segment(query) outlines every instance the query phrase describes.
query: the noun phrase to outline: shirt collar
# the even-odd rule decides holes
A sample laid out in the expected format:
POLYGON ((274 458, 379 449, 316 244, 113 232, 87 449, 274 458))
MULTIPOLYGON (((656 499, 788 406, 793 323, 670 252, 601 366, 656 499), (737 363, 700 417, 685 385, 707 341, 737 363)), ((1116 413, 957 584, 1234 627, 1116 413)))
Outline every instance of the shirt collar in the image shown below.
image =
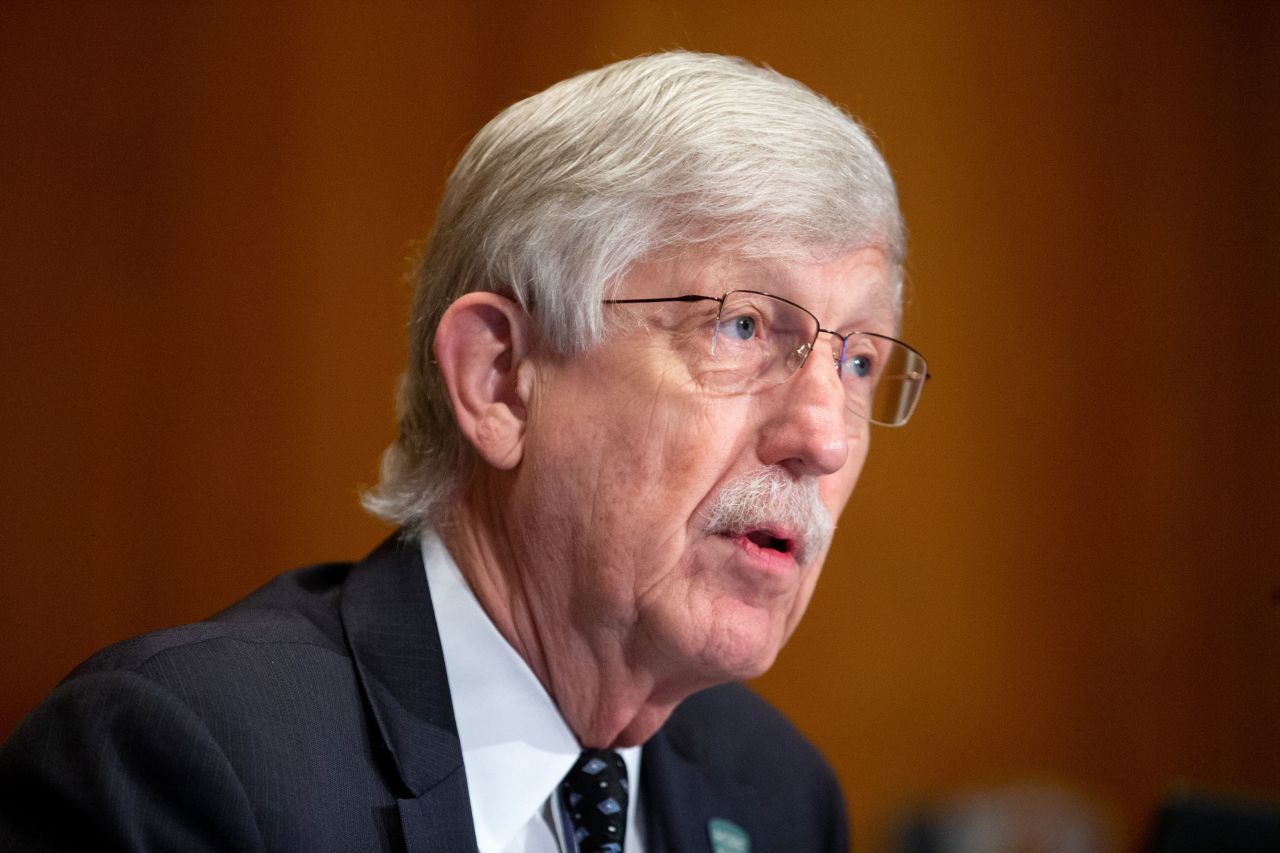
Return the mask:
MULTIPOLYGON (((549 695, 529 667, 493 625, 437 534, 427 529, 421 536, 423 558, 440 636, 454 713, 462 751, 478 845, 481 850, 503 850, 525 824, 536 816, 577 759, 581 748, 549 695)), ((633 794, 638 792, 640 747, 618 750, 627 763, 633 794)))

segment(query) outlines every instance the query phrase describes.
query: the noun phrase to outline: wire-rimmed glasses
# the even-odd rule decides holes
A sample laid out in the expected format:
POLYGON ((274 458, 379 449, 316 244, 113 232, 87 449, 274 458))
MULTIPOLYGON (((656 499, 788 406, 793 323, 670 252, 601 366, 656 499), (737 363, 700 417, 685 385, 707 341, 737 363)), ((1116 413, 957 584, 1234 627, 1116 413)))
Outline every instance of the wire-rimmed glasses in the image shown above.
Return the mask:
POLYGON ((803 366, 822 332, 831 335, 841 343, 833 349, 835 367, 844 387, 846 410, 872 423, 894 427, 907 423, 929 376, 925 356, 906 343, 881 333, 854 331, 845 334, 822 328, 816 315, 796 303, 779 296, 752 290, 731 290, 718 297, 694 294, 672 297, 603 300, 606 305, 676 302, 718 302, 714 319, 708 313, 709 335, 697 334, 693 345, 706 350, 693 353, 698 382, 716 393, 748 393, 786 380, 803 366))

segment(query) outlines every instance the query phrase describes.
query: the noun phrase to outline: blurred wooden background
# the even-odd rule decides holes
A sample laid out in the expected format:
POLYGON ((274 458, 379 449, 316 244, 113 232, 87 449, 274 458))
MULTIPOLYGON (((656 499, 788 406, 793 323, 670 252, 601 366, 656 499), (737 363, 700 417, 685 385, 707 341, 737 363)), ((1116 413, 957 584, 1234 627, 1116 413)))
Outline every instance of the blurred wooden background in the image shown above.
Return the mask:
POLYGON ((203 616, 295 564, 362 555, 387 532, 356 508, 392 430, 392 387, 404 355, 405 259, 428 228, 444 177, 468 137, 502 106, 580 69, 670 46, 740 54, 799 78, 849 108, 875 131, 898 178, 911 236, 912 301, 905 336, 929 355, 936 377, 909 429, 881 432, 805 625, 760 688, 825 749, 845 784, 860 849, 881 850, 899 815, 923 798, 1031 780, 1075 791, 1111 816, 1123 845, 1138 839, 1158 795, 1175 784, 1280 797, 1280 136, 1280 5, 1268 2, 716 2, 438 0, 418 4, 8 2, 0 8, 0 251, 5 560, 0 581, 0 736, 88 652, 129 634, 203 616))

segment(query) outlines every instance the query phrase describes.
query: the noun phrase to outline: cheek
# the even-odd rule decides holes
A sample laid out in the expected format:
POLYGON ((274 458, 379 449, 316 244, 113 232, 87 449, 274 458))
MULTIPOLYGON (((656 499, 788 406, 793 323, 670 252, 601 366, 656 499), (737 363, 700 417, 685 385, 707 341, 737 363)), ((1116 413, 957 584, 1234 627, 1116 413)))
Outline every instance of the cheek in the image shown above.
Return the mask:
POLYGON ((692 400, 648 376, 648 382, 632 381, 624 388, 617 385, 576 396, 562 383, 534 410, 525 459, 530 479, 541 484, 538 497, 542 511, 574 519, 575 539, 612 563, 632 564, 641 548, 646 561, 660 561, 688 545, 686 535, 699 507, 724 470, 732 442, 705 400, 692 400))
POLYGON ((821 479, 819 485, 819 494, 833 521, 838 522, 841 512, 851 496, 864 464, 866 455, 866 447, 863 442, 850 448, 850 456, 844 467, 837 472, 821 479))
MULTIPOLYGON (((602 439, 609 449, 605 459, 612 470, 610 476, 617 497, 626 504, 643 506, 657 516, 689 516, 720 478, 732 453, 734 437, 721 426, 723 422, 705 402, 662 393, 661 389, 646 400, 632 396, 618 401, 611 411, 600 413, 606 432, 602 439)), ((648 518, 641 516, 629 519, 634 526, 644 526, 648 518)))
MULTIPOLYGON (((821 562, 807 576, 798 592, 795 600, 785 615, 780 646, 788 640, 798 626, 806 610, 817 585, 821 571, 821 562)), ((822 558, 825 562, 825 553, 822 558)))

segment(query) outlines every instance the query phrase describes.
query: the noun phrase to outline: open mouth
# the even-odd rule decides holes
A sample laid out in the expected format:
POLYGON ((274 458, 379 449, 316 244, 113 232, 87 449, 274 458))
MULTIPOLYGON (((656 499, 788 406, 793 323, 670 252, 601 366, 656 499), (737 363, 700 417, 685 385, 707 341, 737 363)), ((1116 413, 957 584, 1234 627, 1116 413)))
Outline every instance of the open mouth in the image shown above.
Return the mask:
POLYGON ((792 553, 792 540, 776 536, 768 530, 752 530, 745 534, 747 539, 760 548, 785 554, 792 553))

